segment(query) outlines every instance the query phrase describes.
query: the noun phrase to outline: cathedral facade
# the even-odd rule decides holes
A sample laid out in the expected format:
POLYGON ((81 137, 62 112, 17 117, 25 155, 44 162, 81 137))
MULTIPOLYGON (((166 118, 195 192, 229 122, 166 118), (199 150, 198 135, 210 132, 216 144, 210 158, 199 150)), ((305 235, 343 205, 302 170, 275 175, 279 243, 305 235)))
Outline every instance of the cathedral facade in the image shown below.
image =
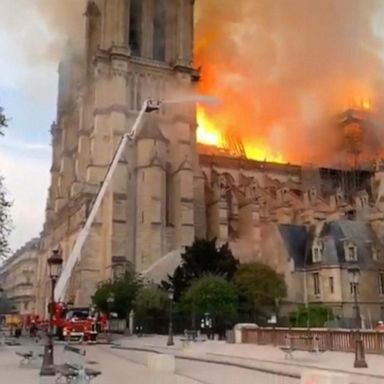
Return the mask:
MULTIPOLYGON (((147 114, 135 142, 128 144, 87 240, 69 285, 66 300, 79 305, 88 305, 98 282, 110 278, 130 264, 139 272, 146 271, 166 259, 168 254, 178 254, 196 238, 217 238, 219 243, 228 242, 240 262, 265 261, 284 275, 288 286, 288 296, 281 299, 287 307, 306 302, 321 302, 331 305, 343 314, 352 314, 353 302, 347 283, 349 262, 358 263, 362 269, 361 298, 378 319, 384 312, 384 271, 381 277, 383 222, 384 171, 379 169, 342 171, 254 161, 210 153, 196 143, 196 110, 192 103, 166 103, 158 113, 147 114)), ((46 220, 41 239, 37 284, 38 312, 44 313, 49 290, 46 261, 53 249, 59 246, 66 260, 84 223, 123 134, 129 132, 145 99, 172 100, 191 92, 200 75, 193 65, 194 15, 194 0, 94 0, 87 3, 85 48, 80 49, 69 44, 59 68, 59 87, 57 120, 52 126, 52 156, 51 179, 46 211, 46 220)))

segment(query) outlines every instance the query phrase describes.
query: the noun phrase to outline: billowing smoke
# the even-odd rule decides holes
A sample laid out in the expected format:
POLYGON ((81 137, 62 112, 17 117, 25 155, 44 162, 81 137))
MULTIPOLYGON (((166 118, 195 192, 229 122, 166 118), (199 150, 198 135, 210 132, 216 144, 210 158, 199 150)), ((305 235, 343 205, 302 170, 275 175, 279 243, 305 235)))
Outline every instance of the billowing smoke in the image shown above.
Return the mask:
MULTIPOLYGON (((248 149, 255 151, 258 156, 282 154, 283 159, 292 162, 337 162, 339 154, 330 149, 330 138, 334 136, 333 128, 327 119, 346 108, 355 104, 368 104, 372 102, 376 112, 384 111, 382 75, 384 71, 382 58, 384 29, 378 21, 383 14, 384 1, 378 0, 196 0, 197 13, 195 46, 196 64, 202 66, 201 92, 221 99, 219 106, 207 110, 210 126, 239 134, 248 149)), ((0 30, 7 30, 12 46, 24 55, 31 66, 30 76, 35 76, 40 65, 42 77, 46 74, 45 66, 56 67, 66 41, 70 38, 81 47, 84 41, 84 18, 85 0, 2 0, 2 5, 12 17, 3 20, 0 30)))
POLYGON ((0 87, 15 87, 32 96, 35 101, 46 103, 50 101, 54 96, 57 80, 55 76, 59 60, 62 56, 64 47, 68 38, 72 38, 80 47, 84 40, 84 20, 83 15, 85 7, 84 0, 1 0, 1 7, 3 16, 0 26, 0 48, 2 52, 2 60, 0 60, 0 87))
POLYGON ((41 46, 40 59, 50 59, 55 60, 62 55, 65 44, 70 39, 74 45, 81 49, 84 41, 84 22, 83 17, 86 1, 84 0, 34 0, 36 3, 36 11, 43 22, 44 26, 48 32, 45 42, 44 40, 45 48, 41 46))
POLYGON ((197 63, 202 66, 201 91, 217 96, 223 101, 222 106, 207 111, 209 118, 221 129, 239 133, 246 145, 264 149, 265 153, 282 153, 284 160, 306 162, 338 161, 330 149, 335 133, 326 119, 346 108, 357 104, 366 106, 371 102, 379 111, 383 94, 382 79, 384 72, 382 56, 384 52, 378 19, 382 16, 384 2, 380 0, 202 0, 198 1, 195 51, 197 63))

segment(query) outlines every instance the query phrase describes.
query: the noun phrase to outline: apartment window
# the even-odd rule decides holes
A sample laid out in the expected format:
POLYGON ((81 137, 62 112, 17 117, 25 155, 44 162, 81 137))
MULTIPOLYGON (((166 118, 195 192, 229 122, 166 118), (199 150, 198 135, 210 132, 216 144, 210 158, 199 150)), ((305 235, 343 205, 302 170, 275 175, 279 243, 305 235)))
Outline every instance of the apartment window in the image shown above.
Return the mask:
POLYGON ((335 293, 334 292, 334 277, 329 277, 329 289, 331 294, 335 293))
POLYGON ((320 296, 320 278, 319 273, 313 273, 313 279, 314 295, 318 296, 319 294, 320 296))
POLYGON ((378 278, 379 289, 379 293, 380 295, 384 295, 384 271, 380 271, 378 278))

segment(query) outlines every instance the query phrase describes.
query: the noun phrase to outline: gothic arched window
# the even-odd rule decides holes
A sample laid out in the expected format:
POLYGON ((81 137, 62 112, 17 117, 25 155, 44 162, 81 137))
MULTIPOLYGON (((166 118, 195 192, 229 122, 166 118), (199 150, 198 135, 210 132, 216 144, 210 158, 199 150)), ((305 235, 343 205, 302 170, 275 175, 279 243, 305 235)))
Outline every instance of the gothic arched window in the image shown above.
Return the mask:
POLYGON ((130 0, 129 19, 129 45, 131 49, 131 54, 134 56, 140 56, 141 52, 142 40, 142 0, 130 0))
POLYGON ((153 32, 153 59, 160 61, 165 61, 166 43, 166 6, 167 0, 156 0, 154 3, 154 9, 153 32))
POLYGON ((171 226, 174 224, 173 221, 172 200, 173 196, 173 190, 172 185, 173 177, 171 165, 172 164, 168 163, 166 165, 166 192, 165 190, 166 196, 165 195, 166 202, 165 206, 166 216, 166 224, 167 226, 171 226))

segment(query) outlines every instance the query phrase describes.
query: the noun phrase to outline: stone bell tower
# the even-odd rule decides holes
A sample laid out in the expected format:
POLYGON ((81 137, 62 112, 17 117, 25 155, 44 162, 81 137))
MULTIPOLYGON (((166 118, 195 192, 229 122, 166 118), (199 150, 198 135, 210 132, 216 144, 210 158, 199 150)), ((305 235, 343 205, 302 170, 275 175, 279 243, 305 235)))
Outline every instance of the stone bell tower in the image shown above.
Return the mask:
MULTIPOLYGON (((194 0, 96 0, 88 2, 86 10, 86 33, 85 50, 80 54, 73 49, 61 63, 57 120, 52 129, 53 157, 52 180, 47 207, 47 220, 44 231, 43 252, 47 254, 52 247, 60 245, 66 260, 110 164, 115 150, 123 134, 130 130, 145 99, 163 100, 176 100, 190 91, 199 76, 193 67, 194 0)), ((136 142, 128 145, 114 177, 113 185, 107 194, 84 248, 67 296, 78 305, 88 304, 98 281, 108 278, 127 263, 132 263, 138 272, 144 270, 168 253, 191 243, 195 237, 204 234, 203 181, 199 175, 195 132, 196 128, 195 105, 183 103, 165 103, 159 112, 147 115, 136 142), (195 222, 201 223, 196 231, 195 222)))

